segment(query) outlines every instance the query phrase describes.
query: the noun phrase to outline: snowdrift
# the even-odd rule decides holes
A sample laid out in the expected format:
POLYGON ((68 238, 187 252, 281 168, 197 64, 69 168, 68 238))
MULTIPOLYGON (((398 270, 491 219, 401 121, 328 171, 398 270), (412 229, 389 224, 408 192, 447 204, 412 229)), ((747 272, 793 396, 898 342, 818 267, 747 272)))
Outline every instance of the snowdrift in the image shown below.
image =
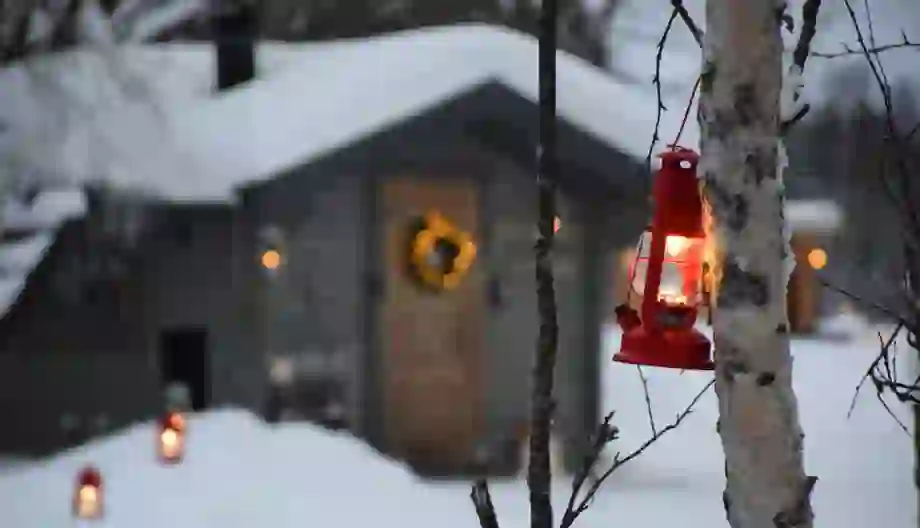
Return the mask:
MULTIPOLYGON (((70 501, 75 475, 84 464, 94 463, 105 477, 106 517, 90 526, 105 528, 225 528, 331 526, 351 527, 456 528, 476 526, 467 482, 423 482, 397 462, 386 459, 355 438, 307 425, 269 425, 241 410, 220 410, 190 418, 187 457, 181 465, 166 468, 156 463, 153 424, 145 423, 40 462, 16 465, 0 473, 0 524, 14 528, 71 528, 70 501)), ((876 350, 876 339, 864 324, 839 318, 833 325, 854 328, 860 335, 847 341, 797 340, 794 344, 796 386, 804 428, 807 471, 820 477, 813 498, 819 526, 842 528, 872 526, 909 527, 916 521, 916 494, 912 479, 912 441, 878 403, 867 386, 850 420, 846 416, 854 388, 876 350)), ((684 424, 615 475, 580 522, 586 527, 614 524, 633 526, 724 526, 721 501, 723 457, 715 429, 716 397, 710 392, 684 424)), ((636 367, 609 363, 620 334, 615 328, 606 335, 604 358, 604 408, 618 410, 615 421, 622 431, 622 440, 614 447, 628 453, 648 437, 650 426, 636 367)), ((669 423, 708 379, 706 374, 645 368, 659 428, 669 423)), ((504 527, 523 528, 529 525, 526 487, 523 481, 493 483, 493 495, 504 527)), ((567 497, 570 482, 560 477, 554 486, 554 503, 560 512, 567 497)), ((891 405, 903 422, 909 423, 906 406, 891 405)))

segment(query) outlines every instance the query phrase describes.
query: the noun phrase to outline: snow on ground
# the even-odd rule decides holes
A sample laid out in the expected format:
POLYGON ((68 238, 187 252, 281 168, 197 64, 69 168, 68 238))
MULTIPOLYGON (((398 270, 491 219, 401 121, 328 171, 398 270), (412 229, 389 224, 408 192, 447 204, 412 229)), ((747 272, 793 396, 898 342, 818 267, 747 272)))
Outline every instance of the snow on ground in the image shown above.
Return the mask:
MULTIPOLYGON (((47 460, 0 474, 0 505, 4 527, 70 527, 69 507, 74 475, 84 463, 98 464, 106 480, 107 517, 93 526, 127 528, 174 528, 299 527, 306 525, 463 528, 476 525, 465 482, 427 484, 350 437, 303 425, 268 425, 241 411, 223 410, 192 418, 186 462, 176 467, 161 467, 154 460, 152 425, 144 424, 47 460)), ((875 337, 867 331, 852 341, 796 340, 793 349, 796 360, 796 384, 805 431, 807 471, 821 477, 813 496, 819 526, 838 528, 873 526, 907 527, 915 524, 916 496, 912 481, 911 441, 867 392, 849 421, 846 417, 852 390, 875 349, 875 337)), ((716 401, 710 392, 684 424, 615 475, 583 518, 580 526, 725 526, 721 500, 723 458, 715 431, 716 401)), ((619 410, 615 421, 624 431, 619 447, 626 451, 644 441, 648 433, 648 421, 636 367, 608 362, 619 341, 615 328, 606 334, 605 406, 619 410)), ((667 424, 707 380, 708 374, 646 369, 658 424, 667 424)), ((526 487, 522 481, 493 483, 493 495, 504 527, 527 527, 526 487)), ((562 509, 568 484, 561 477, 555 483, 555 503, 562 509)))
MULTIPOLYGON (((871 385, 864 388, 852 417, 848 420, 846 415, 856 386, 878 349, 877 337, 867 324, 852 316, 841 316, 832 321, 835 327, 846 326, 859 332, 850 342, 796 339, 792 348, 795 361, 794 379, 803 427, 805 431, 806 471, 820 478, 813 496, 818 525, 837 528, 868 526, 908 527, 916 524, 916 493, 912 478, 913 461, 911 440, 877 402, 871 385)), ((711 526, 722 518, 717 495, 723 484, 723 457, 715 427, 717 411, 715 394, 710 392, 701 401, 697 411, 672 434, 655 445, 620 477, 617 488, 645 488, 651 493, 666 489, 668 494, 679 495, 678 490, 693 494, 703 491, 699 515, 706 515, 707 524, 693 522, 692 526, 711 526)), ((637 445, 646 439, 649 429, 646 407, 634 396, 643 392, 634 366, 610 365, 605 378, 605 401, 608 408, 616 409, 625 445, 637 445), (623 403, 622 394, 629 395, 628 403, 623 403)), ((645 368, 658 424, 668 424, 710 378, 710 374, 645 368)), ((910 423, 909 412, 906 407, 890 403, 903 423, 910 423)), ((620 335, 614 331, 608 334, 608 348, 616 349, 620 335)))

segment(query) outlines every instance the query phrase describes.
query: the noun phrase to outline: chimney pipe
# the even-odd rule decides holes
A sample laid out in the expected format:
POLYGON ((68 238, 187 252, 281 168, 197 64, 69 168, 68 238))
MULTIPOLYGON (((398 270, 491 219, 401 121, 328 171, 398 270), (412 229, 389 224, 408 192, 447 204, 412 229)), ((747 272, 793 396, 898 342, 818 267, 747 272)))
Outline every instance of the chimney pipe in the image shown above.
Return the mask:
POLYGON ((213 21, 213 28, 216 50, 217 90, 222 91, 252 80, 255 75, 255 44, 258 26, 256 2, 249 0, 223 0, 218 2, 213 21))

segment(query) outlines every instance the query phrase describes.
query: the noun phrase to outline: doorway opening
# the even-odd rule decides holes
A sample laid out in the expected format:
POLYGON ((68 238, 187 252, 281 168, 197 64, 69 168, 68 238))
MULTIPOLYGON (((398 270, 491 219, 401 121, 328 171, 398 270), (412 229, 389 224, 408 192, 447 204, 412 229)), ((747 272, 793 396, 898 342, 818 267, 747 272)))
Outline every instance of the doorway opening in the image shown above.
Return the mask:
POLYGON ((206 408, 209 404, 210 389, 209 384, 209 366, 207 344, 207 330, 199 327, 181 327, 161 330, 159 338, 159 359, 161 383, 164 388, 176 383, 184 384, 189 392, 191 410, 200 411, 206 408))

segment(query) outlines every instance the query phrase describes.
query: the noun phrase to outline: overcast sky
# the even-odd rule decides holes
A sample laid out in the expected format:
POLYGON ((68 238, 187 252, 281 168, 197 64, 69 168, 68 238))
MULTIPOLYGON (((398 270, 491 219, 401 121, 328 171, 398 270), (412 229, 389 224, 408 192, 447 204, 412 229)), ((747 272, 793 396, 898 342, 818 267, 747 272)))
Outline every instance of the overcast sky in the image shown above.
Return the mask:
MULTIPOLYGON (((613 35, 614 42, 613 67, 649 83, 655 69, 655 47, 670 14, 670 0, 624 0, 624 5, 616 20, 613 35)), ((912 42, 920 42, 920 0, 867 0, 871 9, 873 26, 878 45, 902 41, 902 30, 912 42)), ((663 63, 663 78, 671 83, 674 96, 685 91, 687 96, 698 73, 701 58, 699 50, 688 30, 679 22, 674 24, 663 63)), ((831 99, 837 100, 848 93, 854 94, 859 91, 856 86, 842 87, 832 80, 835 73, 854 67, 868 71, 864 58, 856 57, 829 60, 812 58, 806 69, 806 96, 815 101, 831 99)), ((855 31, 846 10, 844 0, 823 0, 813 50, 825 52, 842 51, 842 41, 854 48, 858 47, 855 31)), ((883 56, 883 63, 890 77, 897 80, 911 80, 917 84, 916 93, 920 95, 920 50, 916 48, 886 52, 883 56)), ((705 0, 683 0, 688 10, 701 26, 705 26, 705 0)), ((866 0, 851 0, 867 39, 868 22, 865 7, 866 0)), ((799 27, 803 0, 790 0, 790 9, 799 27)))

